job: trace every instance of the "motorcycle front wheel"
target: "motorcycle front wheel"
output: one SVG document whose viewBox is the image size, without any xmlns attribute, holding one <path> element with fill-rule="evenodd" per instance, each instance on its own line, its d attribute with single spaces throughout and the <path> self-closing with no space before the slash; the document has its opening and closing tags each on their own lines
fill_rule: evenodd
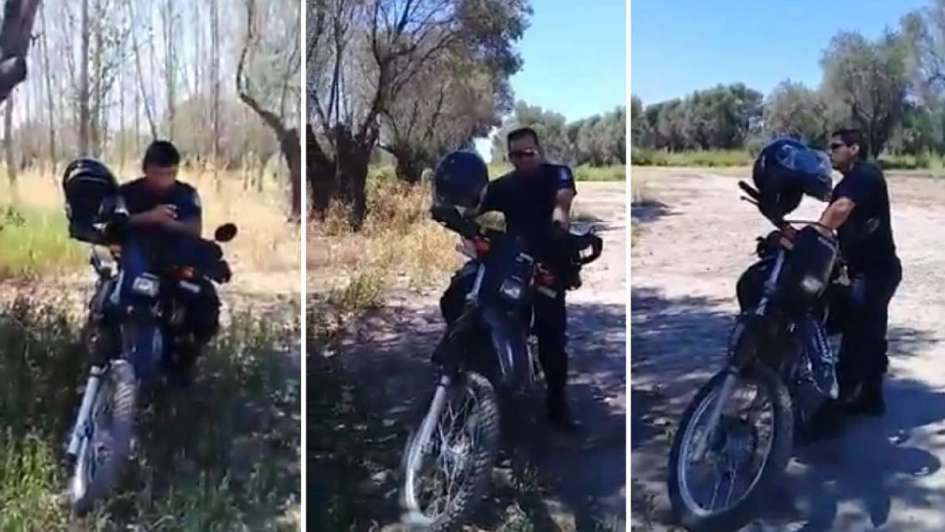
<svg viewBox="0 0 945 532">
<path fill-rule="evenodd" d="M 108 371 L 103 375 L 101 384 L 93 400 L 87 423 L 81 430 L 81 436 L 69 488 L 69 496 L 72 509 L 75 514 L 82 515 L 91 510 L 95 502 L 109 493 L 114 487 L 129 455 L 135 409 L 136 383 L 134 372 L 130 364 L 124 360 L 111 361 Z"/>
<path fill-rule="evenodd" d="M 786 467 L 792 450 L 794 422 L 789 392 L 778 376 L 766 367 L 755 365 L 736 373 L 728 369 L 717 374 L 701 388 L 686 410 L 674 436 L 669 462 L 668 489 L 673 512 L 678 522 L 690 529 L 719 531 L 734 530 L 748 522 L 762 495 L 775 483 Z M 707 426 L 717 408 L 719 413 L 713 429 Z"/>
<path fill-rule="evenodd" d="M 440 385 L 419 427 L 408 438 L 403 459 L 403 485 L 401 491 L 402 521 L 409 529 L 436 532 L 456 530 L 469 519 L 488 486 L 499 442 L 499 411 L 495 390 L 486 378 L 474 372 L 468 372 L 446 386 Z"/>
</svg>

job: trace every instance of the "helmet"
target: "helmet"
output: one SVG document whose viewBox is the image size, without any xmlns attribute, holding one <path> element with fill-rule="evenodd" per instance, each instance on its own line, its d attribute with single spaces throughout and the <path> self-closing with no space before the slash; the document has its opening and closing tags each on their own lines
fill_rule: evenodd
<svg viewBox="0 0 945 532">
<path fill-rule="evenodd" d="M 436 169 L 433 181 L 434 204 L 473 209 L 479 206 L 482 199 L 483 193 L 489 182 L 487 165 L 476 153 L 465 151 L 456 151 L 447 155 L 441 160 Z"/>
<path fill-rule="evenodd" d="M 65 197 L 65 209 L 69 224 L 70 237 L 85 241 L 97 242 L 98 238 L 94 225 L 100 221 L 103 205 L 110 204 L 114 205 L 118 190 L 118 183 L 115 177 L 103 163 L 93 158 L 79 158 L 70 163 L 65 169 L 62 179 L 62 186 Z"/>
<path fill-rule="evenodd" d="M 826 201 L 829 197 L 832 187 L 831 166 L 829 157 L 823 152 L 811 149 L 794 139 L 777 139 L 764 147 L 755 161 L 753 169 L 753 180 L 756 187 L 761 194 L 760 208 L 766 216 L 778 219 L 796 209 L 805 194 Z"/>
</svg>

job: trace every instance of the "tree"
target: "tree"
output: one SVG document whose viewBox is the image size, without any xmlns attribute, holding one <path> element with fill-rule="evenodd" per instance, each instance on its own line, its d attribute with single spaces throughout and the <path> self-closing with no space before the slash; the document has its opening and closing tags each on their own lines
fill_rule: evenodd
<svg viewBox="0 0 945 532">
<path fill-rule="evenodd" d="M 174 8 L 174 0 L 165 0 L 161 13 L 163 34 L 165 47 L 164 52 L 165 65 L 164 66 L 166 106 L 166 111 L 168 127 L 168 138 L 174 138 L 174 130 L 176 107 L 177 73 L 177 38 L 174 28 L 178 24 Z"/>
<path fill-rule="evenodd" d="M 433 166 L 439 158 L 449 151 L 470 143 L 473 138 L 486 136 L 491 129 L 501 125 L 501 116 L 511 110 L 511 89 L 507 79 L 519 69 L 520 61 L 483 61 L 473 49 L 459 45 L 452 53 L 446 54 L 438 61 L 429 63 L 404 92 L 404 97 L 397 100 L 382 114 L 381 147 L 395 157 L 397 178 L 410 182 L 418 181 L 423 169 Z"/>
<path fill-rule="evenodd" d="M 44 80 L 47 98 L 47 104 L 49 144 L 49 160 L 54 174 L 56 171 L 57 154 L 56 147 L 56 130 L 54 92 L 52 80 L 52 68 L 50 64 L 48 38 L 48 34 L 49 30 L 46 23 L 46 6 L 44 5 L 41 12 L 42 26 L 42 40 L 41 40 L 43 56 Z"/>
<path fill-rule="evenodd" d="M 601 115 L 597 115 L 568 124 L 569 138 L 572 144 L 571 150 L 574 155 L 574 163 L 578 165 L 587 164 L 593 166 L 600 166 L 625 163 L 626 145 L 626 113 L 624 107 L 618 107 L 614 111 Z"/>
<path fill-rule="evenodd" d="M 645 114 L 642 100 L 637 95 L 631 95 L 631 142 L 632 146 L 646 147 L 648 144 L 649 123 Z"/>
<path fill-rule="evenodd" d="M 400 114 L 397 108 L 414 82 L 430 65 L 439 63 L 459 46 L 468 46 L 497 61 L 507 61 L 516 57 L 510 46 L 521 36 L 529 9 L 523 0 L 310 0 L 308 6 L 307 56 L 309 76 L 307 89 L 312 129 L 307 141 L 309 157 L 308 169 L 316 215 L 324 210 L 336 198 L 351 206 L 351 226 L 359 230 L 366 216 L 366 177 L 371 154 L 380 138 L 383 118 Z"/>
<path fill-rule="evenodd" d="M 81 40 L 80 77 L 77 100 L 79 111 L 79 154 L 88 155 L 90 150 L 89 139 L 91 126 L 89 72 L 89 51 L 91 35 L 91 18 L 89 14 L 89 0 L 82 0 L 81 13 Z"/>
<path fill-rule="evenodd" d="M 40 4 L 40 0 L 6 0 L 4 7 L 3 20 L 0 26 L 0 102 L 5 101 L 15 86 L 27 78 L 27 55 L 31 41 L 31 34 L 36 12 Z"/>
<path fill-rule="evenodd" d="M 808 88 L 802 84 L 786 80 L 777 85 L 768 96 L 764 112 L 764 128 L 768 136 L 791 136 L 813 145 L 822 146 L 826 144 L 830 127 L 826 103 L 819 92 Z"/>
<path fill-rule="evenodd" d="M 840 120 L 856 126 L 864 132 L 868 155 L 878 157 L 904 112 L 908 83 L 906 68 L 907 47 L 897 34 L 888 32 L 875 43 L 871 43 L 858 33 L 842 32 L 833 38 L 823 56 L 821 63 L 824 71 L 823 90 L 832 105 L 835 101 Z"/>
<path fill-rule="evenodd" d="M 12 92 L 8 97 L 5 103 L 4 116 L 4 136 L 3 140 L 4 156 L 8 179 L 12 190 L 16 191 L 17 171 L 17 167 L 13 144 L 13 132 L 12 121 L 14 100 Z"/>
<path fill-rule="evenodd" d="M 236 72 L 236 87 L 239 98 L 263 120 L 277 138 L 290 173 L 291 216 L 293 220 L 299 220 L 301 213 L 301 147 L 298 129 L 288 121 L 299 113 L 291 111 L 295 109 L 291 104 L 292 95 L 298 95 L 298 89 L 292 90 L 293 81 L 298 77 L 298 46 L 293 46 L 281 68 L 273 69 L 272 59 L 279 56 L 270 55 L 265 62 L 266 69 L 270 71 L 275 70 L 279 93 L 273 110 L 264 106 L 255 93 L 249 79 L 243 75 L 247 67 L 247 57 L 250 51 L 262 46 L 257 40 L 256 23 L 256 0 L 246 0 L 246 33 Z M 281 35 L 290 43 L 298 40 L 290 33 Z M 280 51 L 286 50 L 283 46 L 277 46 Z M 290 1 L 283 5 L 292 5 Z M 271 4 L 270 8 L 279 7 Z"/>
</svg>

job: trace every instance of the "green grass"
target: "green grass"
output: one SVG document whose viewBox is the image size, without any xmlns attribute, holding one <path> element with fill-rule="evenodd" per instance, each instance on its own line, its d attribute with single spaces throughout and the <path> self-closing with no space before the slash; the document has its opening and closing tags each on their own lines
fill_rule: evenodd
<svg viewBox="0 0 945 532">
<path fill-rule="evenodd" d="M 635 166 L 667 166 L 690 167 L 725 167 L 750 166 L 753 160 L 746 150 L 703 150 L 672 152 L 664 150 L 654 150 L 636 147 L 631 147 L 631 164 Z"/>
<path fill-rule="evenodd" d="M 595 182 L 604 181 L 626 181 L 626 167 L 622 165 L 615 165 L 599 167 L 594 167 L 583 165 L 575 168 L 574 171 L 575 180 L 581 182 L 586 182 L 591 181 Z"/>
<path fill-rule="evenodd" d="M 58 273 L 72 271 L 83 265 L 87 251 L 80 243 L 69 239 L 66 218 L 62 211 L 47 210 L 31 207 L 16 207 L 0 204 L 0 279 L 15 277 L 35 277 L 41 274 Z"/>
<path fill-rule="evenodd" d="M 622 165 L 613 165 L 596 167 L 588 165 L 580 165 L 572 169 L 574 174 L 575 180 L 580 182 L 603 181 L 624 181 L 626 178 L 626 167 Z M 512 170 L 511 164 L 489 164 L 489 171 L 490 178 L 494 179 L 503 175 Z"/>
<path fill-rule="evenodd" d="M 633 147 L 631 153 L 631 165 L 636 166 L 701 167 L 741 167 L 750 166 L 754 160 L 746 150 L 699 150 L 674 152 Z M 936 176 L 945 176 L 945 155 L 932 152 L 926 152 L 918 154 L 884 154 L 879 159 L 880 166 L 888 170 L 925 170 Z"/>
<path fill-rule="evenodd" d="M 0 416 L 5 428 L 0 434 L 0 530 L 63 530 L 75 525 L 84 530 L 123 530 L 140 527 L 146 530 L 292 530 L 298 528 L 290 516 L 299 505 L 300 394 L 298 368 L 287 362 L 289 345 L 297 343 L 298 324 L 247 312 L 238 313 L 201 360 L 196 381 L 188 392 L 159 389 L 142 400 L 136 427 L 139 446 L 134 460 L 129 463 L 116 493 L 82 520 L 72 517 L 59 494 L 64 490 L 68 474 L 63 449 L 85 378 L 86 358 L 79 346 L 77 325 L 57 303 L 41 302 L 22 296 L 0 312 Z"/>
<path fill-rule="evenodd" d="M 890 170 L 925 170 L 929 172 L 934 176 L 945 176 L 945 155 L 932 152 L 924 152 L 916 155 L 906 154 L 889 154 L 881 156 L 879 161 L 883 169 Z"/>
</svg>

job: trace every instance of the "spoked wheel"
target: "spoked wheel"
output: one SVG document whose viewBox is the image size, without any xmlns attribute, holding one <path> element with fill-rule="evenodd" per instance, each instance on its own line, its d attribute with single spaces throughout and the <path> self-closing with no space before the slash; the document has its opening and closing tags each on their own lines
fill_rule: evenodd
<svg viewBox="0 0 945 532">
<path fill-rule="evenodd" d="M 734 375 L 727 371 L 717 374 L 701 389 L 687 409 L 674 438 L 669 465 L 669 493 L 675 515 L 682 524 L 691 529 L 720 531 L 735 529 L 750 520 L 752 510 L 762 493 L 773 484 L 786 467 L 791 451 L 793 436 L 793 415 L 790 396 L 778 377 L 765 367 L 756 366 Z M 714 430 L 708 428 L 713 412 L 723 394 L 719 417 Z"/>
<path fill-rule="evenodd" d="M 406 446 L 404 457 L 404 484 L 402 490 L 403 522 L 414 530 L 444 531 L 456 529 L 470 517 L 476 504 L 487 488 L 498 444 L 499 432 L 499 414 L 495 392 L 491 384 L 482 376 L 469 372 L 462 379 L 443 389 L 442 400 L 435 396 L 420 428 L 411 435 Z M 424 437 L 424 426 L 429 423 L 429 437 Z"/>
<path fill-rule="evenodd" d="M 134 372 L 129 363 L 122 359 L 111 362 L 108 372 L 103 375 L 101 384 L 94 399 L 87 423 L 83 429 L 69 489 L 70 500 L 73 511 L 80 516 L 92 508 L 96 500 L 106 495 L 114 486 L 129 454 L 135 406 L 136 389 Z"/>
</svg>

